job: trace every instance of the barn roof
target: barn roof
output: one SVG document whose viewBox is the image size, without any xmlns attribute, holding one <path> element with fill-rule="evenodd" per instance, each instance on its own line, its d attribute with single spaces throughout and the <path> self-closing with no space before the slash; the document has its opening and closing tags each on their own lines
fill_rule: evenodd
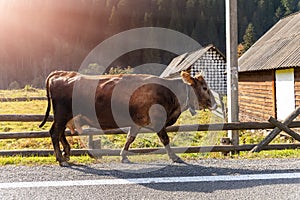
<svg viewBox="0 0 300 200">
<path fill-rule="evenodd" d="M 211 49 L 213 49 L 217 51 L 224 59 L 225 60 L 226 59 L 224 55 L 215 47 L 212 44 L 193 52 L 186 53 L 174 58 L 171 62 L 163 72 L 160 76 L 161 77 L 168 77 L 181 72 L 183 70 L 187 70 L 199 59 L 208 51 Z"/>
<path fill-rule="evenodd" d="M 295 67 L 300 67 L 300 12 L 298 12 L 282 19 L 277 23 L 265 34 L 250 48 L 245 52 L 239 60 L 239 72 L 253 71 L 286 68 Z"/>
</svg>

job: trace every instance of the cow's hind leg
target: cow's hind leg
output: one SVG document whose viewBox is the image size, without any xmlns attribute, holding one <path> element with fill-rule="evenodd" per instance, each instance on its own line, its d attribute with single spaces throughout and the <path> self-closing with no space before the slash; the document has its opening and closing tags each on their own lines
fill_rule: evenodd
<svg viewBox="0 0 300 200">
<path fill-rule="evenodd" d="M 65 136 L 65 135 L 64 131 L 61 135 L 61 136 L 60 140 L 63 147 L 63 154 L 62 154 L 64 159 L 67 161 L 71 160 L 70 159 L 70 146 Z"/>
<path fill-rule="evenodd" d="M 157 133 L 161 141 L 165 147 L 167 153 L 169 157 L 173 162 L 180 163 L 184 163 L 184 161 L 174 153 L 170 146 L 169 141 L 170 143 L 169 138 L 165 129 L 164 127 L 162 130 Z"/>
<path fill-rule="evenodd" d="M 60 126 L 56 123 L 54 122 L 51 127 L 50 132 L 51 137 L 53 146 L 54 147 L 54 151 L 56 158 L 57 161 L 59 162 L 60 166 L 69 166 L 69 165 L 65 159 L 62 155 L 62 153 L 60 149 L 59 142 L 61 137 L 61 133 L 62 135 L 65 129 L 65 126 Z"/>
<path fill-rule="evenodd" d="M 129 151 L 128 151 L 130 146 L 135 139 L 140 129 L 140 128 L 133 126 L 135 127 L 131 127 L 129 133 L 127 135 L 127 139 L 125 144 L 120 154 L 121 156 L 121 162 L 124 163 L 131 163 L 129 159 L 128 160 Z"/>
</svg>

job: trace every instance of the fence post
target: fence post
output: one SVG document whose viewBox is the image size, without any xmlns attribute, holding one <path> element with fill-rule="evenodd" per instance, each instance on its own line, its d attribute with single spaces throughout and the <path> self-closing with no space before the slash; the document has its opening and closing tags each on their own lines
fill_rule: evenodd
<svg viewBox="0 0 300 200">
<path fill-rule="evenodd" d="M 88 137 L 88 149 L 94 149 L 93 135 L 90 134 Z"/>
<path fill-rule="evenodd" d="M 221 138 L 221 142 L 220 140 L 221 145 L 227 146 L 231 144 L 231 139 L 228 137 L 225 137 Z M 227 152 L 223 152 L 221 153 L 225 156 L 229 156 L 228 155 L 229 152 L 225 151 Z"/>
<path fill-rule="evenodd" d="M 101 136 L 97 139 L 94 140 L 94 138 L 92 134 L 91 133 L 88 137 L 88 149 L 91 150 L 101 150 L 102 147 L 101 142 Z M 102 156 L 99 156 L 93 155 L 93 157 L 102 158 Z"/>
<path fill-rule="evenodd" d="M 101 150 L 102 147 L 101 142 L 101 135 L 99 138 L 94 140 L 93 143 L 94 150 L 95 149 L 97 150 Z M 100 158 L 102 158 L 101 154 L 99 157 L 99 155 L 95 157 L 102 159 Z M 101 151 L 97 151 L 99 152 Z"/>
</svg>

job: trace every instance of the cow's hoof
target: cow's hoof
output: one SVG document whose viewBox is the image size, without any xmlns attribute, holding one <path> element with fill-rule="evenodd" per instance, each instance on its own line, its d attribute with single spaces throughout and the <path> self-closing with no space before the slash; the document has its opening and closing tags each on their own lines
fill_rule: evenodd
<svg viewBox="0 0 300 200">
<path fill-rule="evenodd" d="M 58 164 L 62 167 L 70 167 L 70 165 L 67 161 L 63 161 Z"/>
<path fill-rule="evenodd" d="M 67 161 L 70 161 L 70 157 L 66 155 L 63 155 L 63 159 L 64 157 L 65 161 L 69 162 Z"/>
<path fill-rule="evenodd" d="M 127 164 L 131 164 L 132 162 L 127 158 L 122 158 L 121 161 L 121 163 Z"/>
<path fill-rule="evenodd" d="M 67 161 L 70 161 L 70 156 L 68 155 L 64 152 L 62 154 L 63 158 Z"/>
<path fill-rule="evenodd" d="M 181 158 L 177 157 L 176 159 L 173 159 L 173 162 L 176 163 L 185 163 Z"/>
</svg>

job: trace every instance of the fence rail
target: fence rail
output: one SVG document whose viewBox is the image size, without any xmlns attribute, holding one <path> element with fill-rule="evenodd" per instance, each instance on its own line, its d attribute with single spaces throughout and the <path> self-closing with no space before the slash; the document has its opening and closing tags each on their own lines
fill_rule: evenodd
<svg viewBox="0 0 300 200">
<path fill-rule="evenodd" d="M 41 100 L 47 100 L 47 98 L 45 97 L 17 97 L 15 98 L 0 98 L 0 102 L 11 102 L 26 101 Z"/>
<path fill-rule="evenodd" d="M 167 127 L 167 132 L 174 132 L 183 131 L 181 132 L 187 131 L 185 132 L 192 131 L 211 131 L 234 130 L 250 130 L 269 129 L 273 129 L 277 126 L 267 121 L 263 122 L 238 122 L 226 123 L 204 124 L 197 124 L 189 125 L 173 126 Z M 44 115 L 0 115 L 0 121 L 23 122 L 40 122 L 44 119 Z M 103 134 L 123 134 L 119 132 L 129 131 L 126 128 L 124 129 L 116 129 L 105 131 L 103 131 Z M 289 124 L 289 128 L 299 128 L 300 126 L 300 121 L 293 121 Z M 51 114 L 48 118 L 49 122 L 53 121 L 53 117 Z M 142 128 L 142 133 L 146 133 L 150 131 Z M 96 134 L 96 135 L 101 133 L 102 132 L 98 130 Z M 96 129 L 92 129 L 93 131 L 97 131 Z M 43 133 L 41 132 L 36 132 L 39 133 Z M 34 132 L 31 133 L 34 134 Z M 88 133 L 91 134 L 93 133 Z"/>
<path fill-rule="evenodd" d="M 42 122 L 43 118 L 44 120 L 44 115 L 12 115 L 8 114 L 10 115 L 0 115 L 0 121 L 1 121 L 8 122 L 6 121 L 15 122 Z M 48 118 L 48 121 L 53 121 L 53 117 L 51 114 Z"/>
<path fill-rule="evenodd" d="M 217 152 L 221 152 L 225 153 L 233 151 L 249 151 L 254 148 L 257 144 L 247 144 L 243 145 L 236 146 L 228 145 L 209 146 L 177 147 L 172 148 L 175 153 L 196 153 Z M 112 156 L 119 156 L 121 151 L 122 150 L 116 149 L 71 149 L 71 156 L 90 155 L 91 157 Z M 54 150 L 37 149 L 35 150 L 0 150 L 0 156 L 14 156 L 18 155 L 27 156 L 45 156 L 54 155 Z M 132 155 L 155 154 L 165 154 L 166 152 L 164 148 L 138 148 L 134 149 L 130 149 L 129 151 Z M 291 149 L 300 148 L 300 144 L 271 144 L 262 148 L 262 150 L 278 150 Z"/>
<path fill-rule="evenodd" d="M 180 132 L 203 131 L 215 131 L 238 130 L 247 130 L 270 129 L 276 128 L 276 124 L 269 122 L 234 122 L 236 123 L 204 124 L 185 125 L 177 126 L 172 126 L 167 128 L 167 132 Z M 173 148 L 176 153 L 187 153 L 210 152 L 219 152 L 242 151 L 249 151 L 255 148 L 258 144 L 250 144 L 234 146 L 229 144 L 229 145 L 204 146 L 198 147 L 175 147 Z M 32 131 L 30 132 L 10 132 L 0 133 L 0 139 L 10 139 L 33 138 L 44 138 L 49 137 L 48 131 Z M 89 144 L 89 149 L 75 149 L 71 151 L 71 155 L 80 155 L 87 154 L 95 156 L 115 156 L 120 154 L 120 149 L 91 149 L 92 145 Z M 25 155 L 23 156 L 32 155 L 46 156 L 53 154 L 53 150 L 43 150 L 39 149 L 37 150 L 0 150 L 0 155 L 2 156 Z M 0 115 L 0 121 L 29 122 L 41 122 L 45 115 Z M 126 134 L 129 129 L 127 128 L 108 130 L 103 131 L 98 129 L 91 128 L 89 129 L 84 129 L 83 133 L 79 136 L 89 136 L 91 142 L 94 135 L 121 134 Z M 276 149 L 280 150 L 285 149 L 291 149 L 300 148 L 300 144 L 273 144 L 262 146 L 260 150 L 272 150 Z M 147 148 L 143 149 L 133 149 L 129 150 L 134 154 L 143 154 L 147 153 L 154 154 L 164 154 L 165 152 L 164 148 Z M 296 128 L 300 127 L 300 121 L 293 121 L 287 126 L 290 128 Z M 140 133 L 151 133 L 152 131 L 143 128 Z M 70 131 L 66 131 L 66 136 L 78 136 L 78 133 L 72 135 Z M 54 116 L 49 116 L 48 121 L 52 121 Z"/>
<path fill-rule="evenodd" d="M 239 130 L 251 130 L 270 129 L 274 129 L 276 126 L 268 122 L 238 122 L 234 123 L 214 124 L 197 124 L 191 125 L 171 126 L 166 128 L 167 132 L 182 132 L 203 131 L 216 131 Z M 48 131 L 32 131 L 30 132 L 10 132 L 0 133 L 0 139 L 11 139 L 32 138 L 42 138 L 49 137 Z M 84 129 L 81 136 L 106 135 L 113 134 L 127 134 L 128 128 L 117 129 L 105 130 L 90 128 L 88 129 Z M 300 128 L 300 121 L 293 121 L 289 126 L 289 128 Z M 146 129 L 141 129 L 140 133 L 150 133 L 154 131 Z M 67 129 L 66 136 L 78 136 L 78 132 L 72 135 Z M 0 117 L 1 119 L 1 114 Z"/>
</svg>

